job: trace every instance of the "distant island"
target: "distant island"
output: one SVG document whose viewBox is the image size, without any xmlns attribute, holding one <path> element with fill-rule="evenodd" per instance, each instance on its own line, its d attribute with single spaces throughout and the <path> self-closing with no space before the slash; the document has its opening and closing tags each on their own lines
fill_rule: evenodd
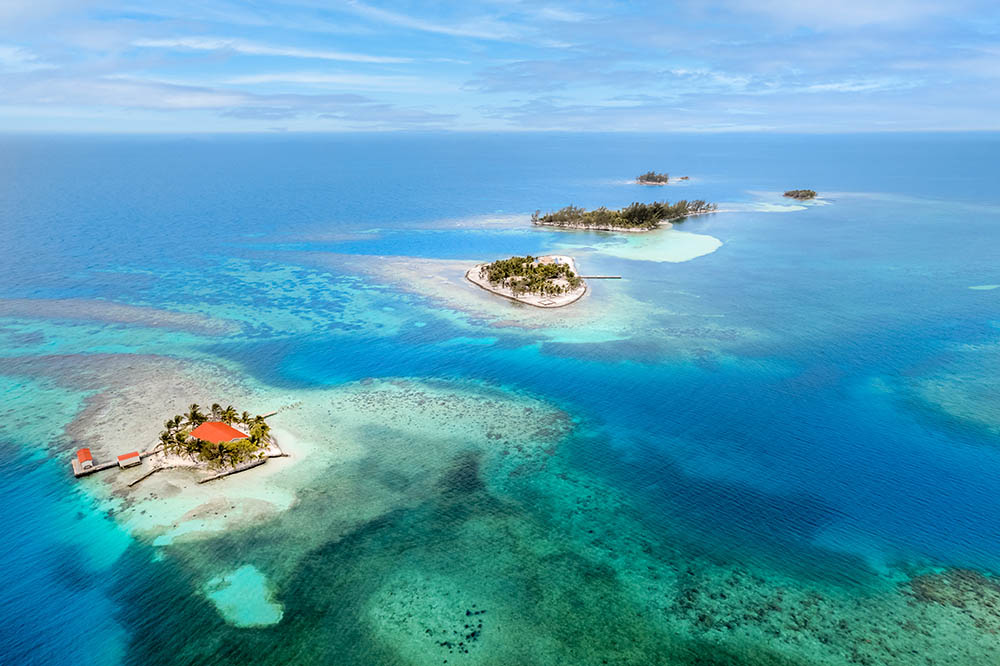
<svg viewBox="0 0 1000 666">
<path fill-rule="evenodd" d="M 783 196 L 800 200 L 807 200 L 815 198 L 817 195 L 816 191 L 809 189 L 799 189 L 795 190 L 791 190 L 784 192 Z"/>
<path fill-rule="evenodd" d="M 587 289 L 586 282 L 578 275 L 573 257 L 558 255 L 535 257 L 529 256 L 513 257 L 475 266 L 466 273 L 466 278 L 477 286 L 509 299 L 542 308 L 561 307 L 574 302 L 583 296 Z"/>
<path fill-rule="evenodd" d="M 654 171 L 650 171 L 640 175 L 636 179 L 637 184 L 650 185 L 664 185 L 669 183 L 671 177 L 666 173 L 658 173 Z M 677 180 L 689 180 L 688 175 L 674 179 Z"/>
<path fill-rule="evenodd" d="M 636 181 L 640 184 L 649 184 L 653 185 L 666 184 L 669 182 L 669 175 L 666 173 L 658 173 L 654 171 L 649 171 L 637 177 Z"/>
<path fill-rule="evenodd" d="M 717 211 L 717 205 L 700 200 L 688 201 L 682 200 L 672 204 L 666 201 L 647 204 L 637 202 L 618 210 L 613 210 L 603 207 L 591 211 L 571 205 L 543 215 L 537 210 L 531 218 L 533 224 L 571 229 L 640 232 L 649 231 L 664 223 L 695 215 Z"/>
</svg>

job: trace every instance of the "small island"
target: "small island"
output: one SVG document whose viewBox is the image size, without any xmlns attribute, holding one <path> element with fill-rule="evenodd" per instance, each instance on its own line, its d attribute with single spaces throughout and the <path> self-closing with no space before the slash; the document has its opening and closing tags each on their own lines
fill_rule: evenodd
<svg viewBox="0 0 1000 666">
<path fill-rule="evenodd" d="M 159 471 L 181 468 L 209 471 L 209 475 L 202 475 L 198 483 L 211 481 L 264 464 L 270 458 L 286 456 L 272 436 L 266 419 L 274 414 L 252 416 L 247 412 L 238 413 L 233 406 L 223 407 L 218 404 L 213 404 L 209 415 L 203 414 L 198 404 L 190 404 L 188 412 L 167 420 L 156 444 L 147 450 L 130 451 L 101 462 L 96 461 L 90 448 L 80 448 L 71 462 L 74 476 L 78 478 L 106 470 L 144 467 L 149 469 L 126 483 L 131 487 Z"/>
<path fill-rule="evenodd" d="M 695 215 L 715 212 L 718 205 L 699 200 L 690 201 L 682 200 L 672 204 L 666 201 L 647 204 L 635 203 L 616 211 L 603 207 L 591 211 L 571 205 L 543 215 L 537 210 L 531 218 L 533 224 L 561 228 L 586 230 L 643 232 L 652 230 L 663 224 Z"/>
<path fill-rule="evenodd" d="M 667 185 L 670 181 L 670 176 L 666 173 L 658 173 L 654 171 L 650 171 L 636 177 L 636 183 L 643 185 Z M 674 179 L 684 181 L 689 180 L 688 175 Z"/>
<path fill-rule="evenodd" d="M 663 185 L 669 183 L 669 175 L 666 173 L 658 173 L 654 171 L 650 171 L 640 175 L 636 179 L 636 183 L 647 185 Z"/>
<path fill-rule="evenodd" d="M 535 257 L 530 256 L 517 256 L 475 266 L 465 274 L 469 281 L 486 290 L 511 300 L 542 308 L 562 307 L 578 300 L 587 292 L 587 283 L 578 275 L 573 257 L 558 255 Z"/>
<path fill-rule="evenodd" d="M 784 192 L 783 196 L 799 200 L 809 200 L 814 198 L 818 195 L 816 191 L 809 189 L 799 189 L 795 190 L 791 190 Z"/>
<path fill-rule="evenodd" d="M 246 410 L 241 414 L 231 405 L 224 408 L 218 404 L 212 404 L 210 415 L 203 415 L 198 404 L 192 404 L 186 414 L 176 416 L 166 421 L 159 438 L 163 453 L 168 456 L 177 456 L 214 469 L 237 469 L 257 461 L 265 461 L 269 455 L 269 449 L 273 444 L 270 434 L 270 427 L 263 416 L 251 416 Z M 234 424 L 242 425 L 247 432 L 234 428 Z"/>
</svg>

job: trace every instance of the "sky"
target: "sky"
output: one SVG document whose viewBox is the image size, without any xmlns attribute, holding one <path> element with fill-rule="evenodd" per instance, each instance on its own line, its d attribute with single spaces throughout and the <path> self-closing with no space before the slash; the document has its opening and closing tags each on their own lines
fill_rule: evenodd
<svg viewBox="0 0 1000 666">
<path fill-rule="evenodd" d="M 543 0 L 488 0 L 481 2 L 195 0 L 0 0 L 0 132 L 204 132 L 449 130 L 713 132 L 728 131 L 826 132 L 1000 129 L 1000 0 L 719 0 L 634 2 Z"/>
</svg>

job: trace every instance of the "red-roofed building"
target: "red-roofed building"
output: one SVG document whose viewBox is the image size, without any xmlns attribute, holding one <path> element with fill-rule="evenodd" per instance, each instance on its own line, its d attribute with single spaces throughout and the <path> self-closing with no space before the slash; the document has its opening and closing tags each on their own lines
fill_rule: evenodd
<svg viewBox="0 0 1000 666">
<path fill-rule="evenodd" d="M 90 449 L 88 448 L 82 448 L 77 451 L 77 459 L 81 469 L 90 469 L 94 465 Z"/>
<path fill-rule="evenodd" d="M 190 432 L 189 436 L 198 439 L 215 444 L 232 442 L 233 441 L 247 438 L 247 434 L 240 431 L 225 423 L 208 421 L 200 425 Z"/>
<path fill-rule="evenodd" d="M 138 452 L 133 451 L 125 454 L 120 455 L 116 458 L 121 469 L 141 464 L 141 458 Z"/>
</svg>

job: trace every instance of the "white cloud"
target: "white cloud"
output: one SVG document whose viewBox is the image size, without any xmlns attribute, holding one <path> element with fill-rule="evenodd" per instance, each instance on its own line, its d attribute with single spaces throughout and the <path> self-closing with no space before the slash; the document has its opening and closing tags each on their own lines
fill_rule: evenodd
<svg viewBox="0 0 1000 666">
<path fill-rule="evenodd" d="M 342 20 L 334 21 L 327 19 L 314 10 L 287 4 L 278 4 L 271 6 L 261 3 L 238 0 L 231 2 L 224 0 L 175 0 L 152 3 L 147 0 L 125 0 L 120 9 L 137 15 L 233 26 L 247 26 L 272 28 L 282 28 L 311 32 L 344 35 L 370 34 L 371 30 L 359 25 L 350 25 Z"/>
<path fill-rule="evenodd" d="M 249 121 L 269 121 L 292 118 L 336 119 L 360 128 L 397 126 L 418 127 L 438 126 L 454 121 L 454 115 L 416 108 L 401 107 L 354 93 L 328 93 L 306 94 L 280 93 L 266 94 L 119 75 L 92 77 L 83 76 L 73 77 L 56 75 L 12 81 L 0 103 L 0 114 L 4 109 L 21 108 L 132 110 L 140 111 L 197 113 L 209 112 L 216 116 Z"/>
<path fill-rule="evenodd" d="M 411 58 L 381 56 L 326 50 L 264 44 L 238 39 L 214 37 L 181 37 L 162 39 L 141 39 L 131 42 L 134 47 L 149 48 L 182 49 L 209 51 L 229 51 L 247 55 L 256 55 L 328 60 L 363 63 L 379 63 L 383 64 L 412 62 Z"/>
<path fill-rule="evenodd" d="M 532 15 L 540 19 L 559 22 L 574 23 L 588 20 L 592 17 L 586 14 L 566 8 L 552 7 L 543 7 L 530 10 Z"/>
<path fill-rule="evenodd" d="M 809 85 L 799 89 L 804 92 L 811 93 L 837 92 L 841 93 L 864 92 L 895 90 L 913 87 L 916 84 L 885 80 L 847 80 Z"/>
<path fill-rule="evenodd" d="M 21 47 L 0 44 L 0 72 L 26 72 L 53 68 L 53 65 L 42 62 L 35 54 Z"/>
<path fill-rule="evenodd" d="M 94 4 L 92 0 L 5 0 L 0 2 L 0 26 L 8 27 L 21 23 L 29 23 L 43 20 L 55 15 L 63 14 L 81 9 L 90 4 Z"/>
<path fill-rule="evenodd" d="M 953 0 L 946 2 L 939 0 L 837 0 L 833 3 L 829 0 L 722 0 L 714 4 L 750 13 L 765 14 L 778 23 L 800 25 L 819 29 L 830 28 L 854 28 L 872 25 L 894 25 L 907 24 L 942 15 L 952 15 L 962 11 L 962 6 L 973 4 L 974 0 Z"/>
<path fill-rule="evenodd" d="M 237 76 L 222 81 L 229 85 L 250 85 L 289 84 L 344 87 L 361 90 L 380 90 L 398 92 L 457 92 L 461 89 L 457 86 L 413 76 L 390 76 L 337 73 L 307 72 L 280 72 Z"/>
<path fill-rule="evenodd" d="M 490 19 L 482 19 L 457 25 L 427 20 L 371 6 L 355 0 L 350 0 L 344 8 L 360 16 L 379 22 L 420 31 L 460 37 L 465 37 L 489 40 L 504 40 L 516 36 L 520 31 L 510 24 Z"/>
</svg>

